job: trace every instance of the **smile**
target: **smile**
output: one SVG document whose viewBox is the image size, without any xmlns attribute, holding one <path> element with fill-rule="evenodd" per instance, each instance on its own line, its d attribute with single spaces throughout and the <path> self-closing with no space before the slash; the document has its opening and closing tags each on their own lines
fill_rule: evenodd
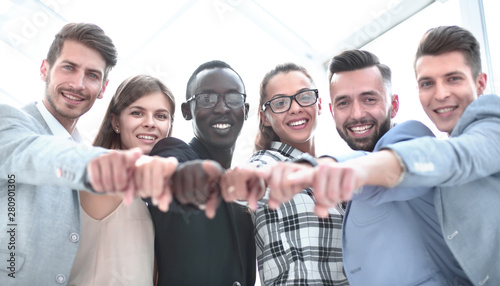
<svg viewBox="0 0 500 286">
<path fill-rule="evenodd" d="M 352 127 L 348 128 L 350 131 L 356 134 L 360 134 L 364 133 L 372 128 L 373 128 L 374 125 L 362 125 L 364 126 L 360 126 Z"/>
<path fill-rule="evenodd" d="M 216 123 L 218 124 L 213 124 L 212 127 L 216 129 L 221 129 L 221 130 L 230 128 L 231 126 L 231 124 L 225 123 Z"/>
<path fill-rule="evenodd" d="M 85 99 L 71 95 L 70 94 L 62 93 L 63 96 L 73 101 L 82 101 Z"/>
<path fill-rule="evenodd" d="M 449 107 L 445 108 L 437 109 L 434 111 L 439 114 L 450 112 L 458 108 L 456 107 Z"/>
<path fill-rule="evenodd" d="M 307 120 L 303 119 L 304 120 L 300 120 L 288 123 L 287 125 L 292 126 L 297 126 L 302 125 L 307 123 Z"/>
<path fill-rule="evenodd" d="M 157 137 L 156 136 L 146 135 L 138 135 L 137 138 L 147 140 L 155 140 Z"/>
</svg>

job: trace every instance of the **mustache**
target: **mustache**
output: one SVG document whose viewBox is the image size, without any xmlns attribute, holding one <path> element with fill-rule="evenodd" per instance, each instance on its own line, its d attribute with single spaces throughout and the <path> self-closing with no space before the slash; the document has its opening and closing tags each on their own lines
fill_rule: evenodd
<svg viewBox="0 0 500 286">
<path fill-rule="evenodd" d="M 364 119 L 360 120 L 356 120 L 346 121 L 343 125 L 344 128 L 347 128 L 348 126 L 355 125 L 366 125 L 371 124 L 376 125 L 377 122 L 375 120 L 371 119 Z"/>
<path fill-rule="evenodd" d="M 73 88 L 59 88 L 59 91 L 65 93 L 65 92 L 74 94 L 79 96 L 85 99 L 88 99 L 89 97 L 88 95 L 84 94 L 81 90 L 77 90 Z"/>
</svg>

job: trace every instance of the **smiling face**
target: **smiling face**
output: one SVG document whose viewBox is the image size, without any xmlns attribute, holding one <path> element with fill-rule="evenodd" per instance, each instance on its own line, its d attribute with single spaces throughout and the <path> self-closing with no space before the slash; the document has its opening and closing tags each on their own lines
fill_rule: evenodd
<svg viewBox="0 0 500 286">
<path fill-rule="evenodd" d="M 75 41 L 70 40 L 66 40 L 59 56 L 51 67 L 45 59 L 40 69 L 41 77 L 46 83 L 46 88 L 44 104 L 51 114 L 67 129 L 74 125 L 75 121 L 92 107 L 97 98 L 102 98 L 107 82 L 103 82 L 103 78 L 106 65 L 105 60 L 99 52 Z"/>
<path fill-rule="evenodd" d="M 450 134 L 466 108 L 471 103 L 483 92 L 486 86 L 486 74 L 480 73 L 475 79 L 472 75 L 471 69 L 467 64 L 465 58 L 461 52 L 457 51 L 453 51 L 439 55 L 426 55 L 419 58 L 416 62 L 416 72 L 419 91 L 419 96 L 423 109 L 439 130 Z"/>
<path fill-rule="evenodd" d="M 193 130 L 195 137 L 209 147 L 220 149 L 227 149 L 234 148 L 237 139 L 242 129 L 243 123 L 246 119 L 249 107 L 248 102 L 240 107 L 228 107 L 224 101 L 223 97 L 219 96 L 217 104 L 211 108 L 205 108 L 198 106 L 196 100 L 192 100 L 182 104 L 182 111 L 185 118 L 193 120 Z M 226 68 L 214 68 L 201 71 L 192 82 L 190 90 L 191 95 L 206 93 L 226 94 L 232 92 L 245 93 L 244 86 L 238 75 L 230 69 Z"/>
<path fill-rule="evenodd" d="M 320 113 L 321 105 L 319 102 L 310 106 L 302 107 L 293 99 L 289 111 L 281 113 L 274 113 L 269 106 L 265 110 L 260 112 L 260 116 L 264 126 L 270 126 L 278 136 L 281 142 L 288 144 L 304 152 L 310 152 L 313 144 L 313 134 L 317 124 L 317 117 Z M 272 77 L 268 82 L 265 89 L 266 98 L 265 99 L 266 102 L 274 98 L 281 96 L 291 96 L 308 89 L 315 89 L 309 78 L 303 73 L 299 71 L 291 71 L 286 73 L 281 72 Z"/>
<path fill-rule="evenodd" d="M 141 148 L 144 154 L 149 154 L 155 144 L 160 140 L 167 136 L 171 127 L 171 119 L 170 112 L 172 107 L 164 94 L 160 92 L 156 92 L 141 97 L 124 109 L 118 116 L 111 114 L 112 125 L 114 129 L 119 131 L 122 148 L 123 150 L 137 147 Z"/>
<path fill-rule="evenodd" d="M 396 114 L 399 107 L 398 95 L 388 96 L 380 71 L 376 66 L 366 68 L 352 71 L 335 73 L 332 78 L 330 85 L 331 109 L 336 125 L 337 130 L 342 139 L 348 144 L 351 149 L 356 150 L 372 151 L 377 142 L 391 127 L 391 120 Z"/>
</svg>

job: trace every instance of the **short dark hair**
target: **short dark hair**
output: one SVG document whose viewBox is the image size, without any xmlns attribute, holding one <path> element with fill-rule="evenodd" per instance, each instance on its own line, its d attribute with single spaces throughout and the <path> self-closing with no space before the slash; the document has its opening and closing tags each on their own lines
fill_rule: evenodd
<svg viewBox="0 0 500 286">
<path fill-rule="evenodd" d="M 196 77 L 201 71 L 218 68 L 226 68 L 232 70 L 239 78 L 240 79 L 243 86 L 243 93 L 245 93 L 245 86 L 243 81 L 241 77 L 230 65 L 223 61 L 217 60 L 211 60 L 213 61 L 206 62 L 200 65 L 193 73 L 189 79 L 187 84 L 186 91 L 186 99 L 188 99 L 194 94 L 191 94 L 191 86 L 193 82 Z"/>
<path fill-rule="evenodd" d="M 415 58 L 414 66 L 416 69 L 416 63 L 419 58 L 426 55 L 431 55 L 435 56 L 450 52 L 457 51 L 461 52 L 464 56 L 467 64 L 470 67 L 473 77 L 477 77 L 482 70 L 481 66 L 480 45 L 479 43 L 472 33 L 465 29 L 457 26 L 438 26 L 440 27 L 433 28 L 427 31 L 422 38 L 418 47 Z"/>
<path fill-rule="evenodd" d="M 47 56 L 47 62 L 52 67 L 56 60 L 60 56 L 65 40 L 73 40 L 99 52 L 106 62 L 106 66 L 103 77 L 103 81 L 106 81 L 109 71 L 117 64 L 117 51 L 112 41 L 104 32 L 101 28 L 94 24 L 86 23 L 67 23 L 56 35 L 49 49 Z"/>
<path fill-rule="evenodd" d="M 353 71 L 370 67 L 375 66 L 378 68 L 381 73 L 383 82 L 386 87 L 386 92 L 390 93 L 392 85 L 391 76 L 391 70 L 386 64 L 381 64 L 378 57 L 372 53 L 364 50 L 354 49 L 350 50 L 346 50 L 335 56 L 331 60 L 329 64 L 328 73 L 328 79 L 330 83 L 332 78 L 335 73 L 349 71 Z"/>
<path fill-rule="evenodd" d="M 257 112 L 260 113 L 261 107 L 264 103 L 267 97 L 266 90 L 267 85 L 270 80 L 275 76 L 281 73 L 288 73 L 293 71 L 297 71 L 303 73 L 310 81 L 314 86 L 314 81 L 308 72 L 305 68 L 294 63 L 285 63 L 278 65 L 266 74 L 261 82 L 260 87 L 260 98 Z M 258 116 L 259 120 L 258 132 L 256 136 L 254 144 L 255 146 L 255 150 L 262 150 L 269 149 L 271 145 L 272 141 L 279 141 L 279 137 L 275 132 L 270 126 L 265 126 L 260 116 Z"/>
</svg>

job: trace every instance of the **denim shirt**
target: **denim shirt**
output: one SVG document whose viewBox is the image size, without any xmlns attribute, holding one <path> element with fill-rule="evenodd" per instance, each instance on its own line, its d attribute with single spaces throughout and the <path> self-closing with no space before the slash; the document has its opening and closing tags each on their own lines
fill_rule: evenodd
<svg viewBox="0 0 500 286">
<path fill-rule="evenodd" d="M 397 152 L 406 166 L 406 172 L 400 186 L 437 186 L 434 201 L 442 232 L 447 244 L 474 285 L 500 285 L 500 217 L 499 212 L 500 202 L 500 99 L 497 95 L 482 95 L 468 106 L 457 123 L 448 140 L 439 140 L 432 138 L 425 138 L 387 146 Z"/>
<path fill-rule="evenodd" d="M 433 188 L 425 187 L 401 187 L 389 189 L 372 186 L 364 186 L 359 193 L 354 195 L 352 200 L 348 203 L 343 225 L 343 247 L 345 272 L 351 285 L 395 285 L 471 285 L 446 245 L 441 233 L 433 202 Z M 417 137 L 428 136 L 433 136 L 432 132 L 420 122 L 414 121 L 407 121 L 394 127 L 381 138 L 375 147 L 375 151 L 380 149 L 383 145 L 410 140 Z M 362 155 L 366 152 L 357 152 L 349 157 Z"/>
</svg>

